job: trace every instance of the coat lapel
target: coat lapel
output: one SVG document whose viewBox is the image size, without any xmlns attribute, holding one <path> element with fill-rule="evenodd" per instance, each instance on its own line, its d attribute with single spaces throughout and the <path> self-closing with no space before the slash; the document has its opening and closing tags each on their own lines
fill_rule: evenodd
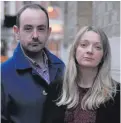
<svg viewBox="0 0 121 123">
<path fill-rule="evenodd" d="M 60 64 L 62 64 L 62 61 L 61 61 L 50 52 L 45 48 L 44 49 L 45 51 L 49 60 L 48 65 L 49 69 L 50 81 L 51 82 L 53 82 L 56 78 L 57 72 L 58 74 L 58 69 L 60 68 Z"/>
<path fill-rule="evenodd" d="M 51 83 L 55 78 L 57 73 L 58 68 L 59 67 L 55 66 L 55 64 L 50 64 L 49 66 L 49 70 L 50 80 Z"/>
</svg>

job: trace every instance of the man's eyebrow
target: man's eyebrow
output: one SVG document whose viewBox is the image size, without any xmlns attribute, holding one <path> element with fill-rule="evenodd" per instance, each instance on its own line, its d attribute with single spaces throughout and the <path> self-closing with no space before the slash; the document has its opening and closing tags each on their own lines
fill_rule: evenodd
<svg viewBox="0 0 121 123">
<path fill-rule="evenodd" d="M 23 26 L 25 27 L 32 27 L 32 25 L 27 24 L 25 25 Z"/>
<path fill-rule="evenodd" d="M 44 25 L 38 25 L 37 28 L 46 28 L 48 26 Z M 29 24 L 25 24 L 27 25 L 24 25 L 24 27 L 33 27 L 33 26 Z"/>
<path fill-rule="evenodd" d="M 36 27 L 42 27 L 46 28 L 48 26 L 44 25 L 39 25 Z"/>
</svg>

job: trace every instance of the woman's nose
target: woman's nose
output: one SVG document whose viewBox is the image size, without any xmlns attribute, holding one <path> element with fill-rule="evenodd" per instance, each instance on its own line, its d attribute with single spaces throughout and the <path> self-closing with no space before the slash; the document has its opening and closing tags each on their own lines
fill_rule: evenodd
<svg viewBox="0 0 121 123">
<path fill-rule="evenodd" d="M 89 46 L 87 49 L 87 53 L 88 53 L 92 54 L 93 52 L 93 46 Z"/>
</svg>

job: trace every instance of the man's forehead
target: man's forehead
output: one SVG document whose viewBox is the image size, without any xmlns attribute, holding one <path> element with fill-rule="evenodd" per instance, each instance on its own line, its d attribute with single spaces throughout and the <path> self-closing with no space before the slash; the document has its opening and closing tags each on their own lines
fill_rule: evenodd
<svg viewBox="0 0 121 123">
<path fill-rule="evenodd" d="M 20 18 L 22 18 L 30 15 L 31 17 L 31 15 L 34 16 L 33 12 L 34 13 L 38 13 L 36 14 L 46 16 L 45 12 L 42 10 L 38 8 L 28 8 L 26 9 L 21 13 Z"/>
<path fill-rule="evenodd" d="M 23 11 L 20 17 L 20 23 L 23 22 L 21 23 L 25 22 L 24 23 L 31 22 L 32 23 L 34 21 L 38 21 L 35 19 L 39 19 L 40 23 L 44 23 L 48 20 L 44 20 L 47 19 L 46 14 L 42 11 L 44 10 L 32 8 L 27 8 L 27 9 Z M 26 22 L 26 21 L 27 21 L 28 22 Z"/>
</svg>

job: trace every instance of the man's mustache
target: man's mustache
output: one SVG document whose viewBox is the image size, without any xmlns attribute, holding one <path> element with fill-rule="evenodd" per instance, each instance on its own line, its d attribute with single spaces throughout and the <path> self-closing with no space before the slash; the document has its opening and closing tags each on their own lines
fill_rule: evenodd
<svg viewBox="0 0 121 123">
<path fill-rule="evenodd" d="M 39 42 L 38 43 L 40 42 L 38 38 L 35 38 L 31 39 L 35 42 Z"/>
</svg>

